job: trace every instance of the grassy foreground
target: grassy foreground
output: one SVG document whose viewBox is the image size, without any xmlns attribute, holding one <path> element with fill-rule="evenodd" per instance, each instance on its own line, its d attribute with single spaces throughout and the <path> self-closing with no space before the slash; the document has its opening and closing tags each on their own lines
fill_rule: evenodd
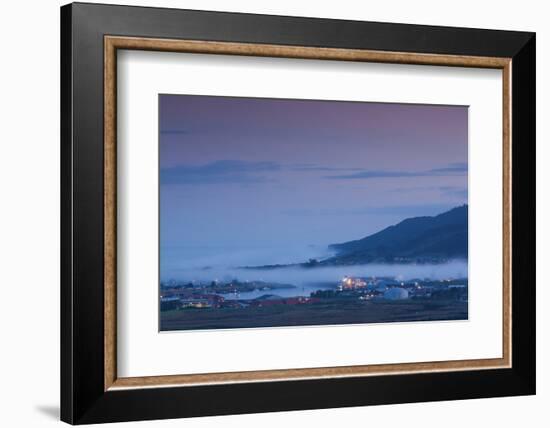
<svg viewBox="0 0 550 428">
<path fill-rule="evenodd" d="M 160 321 L 160 331 L 181 330 L 195 330 L 241 328 L 291 326 L 378 323 L 416 321 L 457 320 L 466 320 L 468 316 L 468 302 L 437 300 L 375 301 L 344 301 L 338 300 L 302 305 L 281 305 L 261 307 L 210 309 L 190 309 L 161 312 Z"/>
</svg>

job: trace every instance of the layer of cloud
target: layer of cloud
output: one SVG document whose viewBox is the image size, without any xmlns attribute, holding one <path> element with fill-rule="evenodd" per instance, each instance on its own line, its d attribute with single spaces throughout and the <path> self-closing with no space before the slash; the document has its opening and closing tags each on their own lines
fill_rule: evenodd
<svg viewBox="0 0 550 428">
<path fill-rule="evenodd" d="M 451 164 L 444 167 L 421 171 L 409 171 L 375 170 L 364 170 L 350 174 L 334 175 L 325 176 L 324 178 L 329 179 L 338 180 L 342 179 L 346 180 L 385 178 L 399 178 L 422 177 L 445 176 L 465 175 L 468 170 L 467 164 L 459 163 Z"/>
<path fill-rule="evenodd" d="M 281 166 L 275 162 L 251 162 L 236 160 L 222 160 L 199 166 L 195 166 L 181 165 L 173 167 L 161 169 L 160 176 L 161 185 L 172 184 L 206 184 L 229 183 L 260 183 L 270 181 L 264 174 L 280 170 Z"/>
<path fill-rule="evenodd" d="M 431 172 L 434 173 L 465 173 L 468 171 L 468 167 L 467 163 L 452 163 L 442 168 L 432 169 Z"/>
<path fill-rule="evenodd" d="M 431 216 L 439 214 L 454 208 L 455 205 L 451 203 L 445 204 L 415 204 L 387 206 L 368 206 L 348 208 L 340 207 L 321 209 L 302 208 L 288 209 L 280 213 L 291 216 L 342 216 L 348 215 L 352 216 L 359 215 L 382 215 L 399 216 L 403 218 L 417 216 Z"/>
<path fill-rule="evenodd" d="M 289 165 L 289 169 L 294 171 L 315 172 L 317 171 L 322 172 L 351 171 L 361 171 L 361 168 L 353 168 L 335 167 L 331 167 L 322 165 L 307 163 L 302 163 L 298 164 Z"/>
<path fill-rule="evenodd" d="M 342 174 L 322 176 L 323 179 L 340 180 L 353 180 L 383 178 L 439 177 L 444 176 L 461 176 L 467 174 L 468 168 L 466 163 L 454 163 L 438 168 L 421 171 L 375 170 L 366 170 L 359 168 L 346 168 L 304 163 L 300 164 L 284 165 L 271 161 L 265 161 L 253 162 L 237 160 L 221 160 L 199 166 L 181 165 L 160 169 L 161 184 L 206 184 L 229 183 L 260 183 L 274 180 L 267 178 L 266 173 L 285 171 L 314 172 L 343 172 Z M 450 187 L 445 193 L 451 194 Z M 455 196 L 459 195 L 458 191 Z"/>
<path fill-rule="evenodd" d="M 191 132 L 187 130 L 181 129 L 164 129 L 160 131 L 161 135 L 187 135 L 191 134 Z"/>
</svg>

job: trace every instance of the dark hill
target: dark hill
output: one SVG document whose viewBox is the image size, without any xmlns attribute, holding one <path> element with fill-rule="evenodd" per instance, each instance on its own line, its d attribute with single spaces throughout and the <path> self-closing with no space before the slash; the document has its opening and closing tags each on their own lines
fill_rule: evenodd
<svg viewBox="0 0 550 428">
<path fill-rule="evenodd" d="M 464 205 L 432 217 L 420 217 L 410 218 L 374 234 L 358 240 L 337 244 L 333 244 L 328 247 L 337 252 L 335 256 L 320 262 L 324 265 L 357 264 L 377 262 L 439 262 L 451 259 L 465 259 L 468 255 L 468 206 Z"/>
</svg>

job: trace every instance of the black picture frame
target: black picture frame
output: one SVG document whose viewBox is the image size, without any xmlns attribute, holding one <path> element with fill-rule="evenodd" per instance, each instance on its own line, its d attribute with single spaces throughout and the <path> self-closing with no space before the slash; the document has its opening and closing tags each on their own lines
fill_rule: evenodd
<svg viewBox="0 0 550 428">
<path fill-rule="evenodd" d="M 339 407 L 535 394 L 535 100 L 535 33 L 259 15 L 75 3 L 61 7 L 61 420 L 73 424 L 78 424 Z M 104 391 L 104 237 L 103 129 L 104 111 L 104 35 L 358 49 L 436 54 L 505 57 L 512 59 L 512 306 L 512 368 L 357 377 L 225 384 L 203 386 L 151 388 Z"/>
</svg>

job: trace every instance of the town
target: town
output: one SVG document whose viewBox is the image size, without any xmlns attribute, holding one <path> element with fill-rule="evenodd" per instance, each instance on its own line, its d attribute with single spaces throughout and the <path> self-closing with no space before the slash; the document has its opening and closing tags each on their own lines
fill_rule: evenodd
<svg viewBox="0 0 550 428">
<path fill-rule="evenodd" d="M 242 309 L 250 307 L 263 307 L 281 305 L 310 305 L 330 301 L 336 302 L 355 301 L 360 302 L 375 301 L 436 301 L 440 300 L 468 302 L 468 282 L 467 278 L 438 280 L 416 280 L 401 281 L 391 277 L 370 278 L 346 276 L 337 283 L 331 285 L 325 284 L 307 295 L 279 296 L 276 291 L 284 290 L 285 294 L 299 294 L 296 286 L 288 284 L 267 283 L 262 281 L 241 281 L 236 280 L 225 282 L 213 281 L 209 283 L 197 282 L 179 283 L 173 281 L 161 284 L 160 311 L 170 311 L 192 309 Z M 247 294 L 258 294 L 258 290 L 264 292 L 260 296 L 247 298 Z"/>
</svg>

